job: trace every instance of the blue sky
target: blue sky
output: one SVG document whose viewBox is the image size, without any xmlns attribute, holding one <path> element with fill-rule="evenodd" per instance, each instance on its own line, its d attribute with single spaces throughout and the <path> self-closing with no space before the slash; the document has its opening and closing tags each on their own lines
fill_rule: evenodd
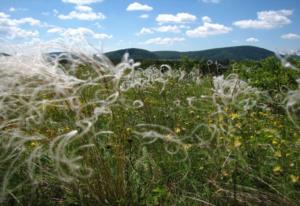
<svg viewBox="0 0 300 206">
<path fill-rule="evenodd" d="M 0 38 L 2 42 L 16 43 L 41 42 L 62 38 L 72 38 L 85 37 L 90 43 L 96 47 L 102 48 L 104 52 L 123 48 L 134 47 L 152 50 L 172 50 L 187 51 L 239 45 L 254 45 L 277 51 L 300 50 L 300 5 L 299 0 L 21 0 L 20 0 L 1 0 L 0 11 Z"/>
</svg>

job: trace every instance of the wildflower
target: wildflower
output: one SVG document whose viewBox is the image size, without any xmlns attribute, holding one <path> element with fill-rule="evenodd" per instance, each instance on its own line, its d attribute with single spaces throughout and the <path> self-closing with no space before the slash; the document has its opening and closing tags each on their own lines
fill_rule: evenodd
<svg viewBox="0 0 300 206">
<path fill-rule="evenodd" d="M 167 134 L 165 137 L 165 140 L 170 141 L 172 140 L 173 136 L 171 134 Z"/>
<path fill-rule="evenodd" d="M 276 151 L 275 153 L 274 151 L 274 156 L 277 157 L 282 157 L 282 155 L 281 151 Z"/>
<path fill-rule="evenodd" d="M 129 133 L 131 133 L 132 129 L 130 128 L 126 128 L 126 132 Z"/>
<path fill-rule="evenodd" d="M 277 165 L 273 167 L 273 173 L 277 174 L 282 172 L 282 167 L 279 165 Z"/>
<path fill-rule="evenodd" d="M 241 125 L 242 124 L 238 123 L 236 125 L 237 128 L 241 129 Z"/>
<path fill-rule="evenodd" d="M 267 113 L 261 112 L 258 113 L 262 116 L 267 116 Z"/>
<path fill-rule="evenodd" d="M 234 146 L 235 148 L 239 148 L 242 144 L 240 140 L 240 138 L 235 138 L 234 142 Z"/>
<path fill-rule="evenodd" d="M 227 171 L 223 171 L 222 174 L 225 178 L 226 177 L 230 175 L 229 174 Z"/>
<path fill-rule="evenodd" d="M 185 150 L 189 150 L 192 146 L 192 144 L 183 144 L 184 151 Z"/>
<path fill-rule="evenodd" d="M 296 165 L 294 163 L 290 163 L 290 167 L 294 167 Z"/>
<path fill-rule="evenodd" d="M 177 134 L 181 132 L 181 129 L 177 127 L 176 129 L 175 127 L 175 133 L 177 133 Z"/>
<path fill-rule="evenodd" d="M 234 120 L 239 118 L 239 114 L 235 113 L 231 113 L 229 116 L 231 120 Z"/>
<path fill-rule="evenodd" d="M 277 139 L 273 139 L 272 142 L 273 145 L 277 145 L 278 144 L 278 140 Z"/>
<path fill-rule="evenodd" d="M 300 177 L 295 175 L 290 175 L 291 182 L 293 183 L 297 183 L 299 181 Z"/>
<path fill-rule="evenodd" d="M 189 114 L 194 114 L 194 112 L 195 111 L 191 110 L 190 109 Z"/>
<path fill-rule="evenodd" d="M 37 146 L 37 142 L 36 141 L 32 141 L 30 145 L 33 147 L 36 147 Z"/>
</svg>

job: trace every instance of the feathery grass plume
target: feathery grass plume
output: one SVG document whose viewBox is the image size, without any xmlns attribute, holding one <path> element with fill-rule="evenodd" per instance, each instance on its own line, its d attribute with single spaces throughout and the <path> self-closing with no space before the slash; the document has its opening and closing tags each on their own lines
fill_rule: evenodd
<svg viewBox="0 0 300 206">
<path fill-rule="evenodd" d="M 6 205 L 17 203 L 27 205 L 66 205 L 70 204 L 85 205 L 169 205 L 175 203 L 186 205 L 202 204 L 211 205 L 240 204 L 249 205 L 257 205 L 265 203 L 272 205 L 294 205 L 300 203 L 297 190 L 299 167 L 299 128 L 298 114 L 299 108 L 299 93 L 297 89 L 289 91 L 286 98 L 287 114 L 274 109 L 272 103 L 278 100 L 261 88 L 255 88 L 248 80 L 237 74 L 231 74 L 220 76 L 202 75 L 196 71 L 187 72 L 167 65 L 153 66 L 143 69 L 126 54 L 118 65 L 113 65 L 108 58 L 81 40 L 44 44 L 40 44 L 29 54 L 16 53 L 8 57 L 0 57 L 0 203 Z M 213 62 L 209 61 L 207 66 L 212 66 Z M 289 123 L 291 118 L 295 125 Z"/>
</svg>

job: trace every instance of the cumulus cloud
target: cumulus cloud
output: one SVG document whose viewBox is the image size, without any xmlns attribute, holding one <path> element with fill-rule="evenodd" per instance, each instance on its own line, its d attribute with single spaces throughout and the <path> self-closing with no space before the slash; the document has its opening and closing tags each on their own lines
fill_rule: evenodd
<svg viewBox="0 0 300 206">
<path fill-rule="evenodd" d="M 275 11 L 269 10 L 271 11 L 262 11 L 257 13 L 257 19 L 253 20 L 254 19 L 243 20 L 237 21 L 232 24 L 240 28 L 245 29 L 251 28 L 252 29 L 271 29 L 281 27 L 283 26 L 291 23 L 291 20 L 288 18 L 293 14 L 293 10 L 279 10 Z"/>
<path fill-rule="evenodd" d="M 151 34 L 155 32 L 152 30 L 153 29 L 143 27 L 136 35 L 138 36 L 147 34 Z"/>
<path fill-rule="evenodd" d="M 293 40 L 300 39 L 300 35 L 292 33 L 287 33 L 289 34 L 285 34 L 281 36 L 282 39 L 291 40 Z"/>
<path fill-rule="evenodd" d="M 196 21 L 197 17 L 191 14 L 187 13 L 177 13 L 176 15 L 170 14 L 159 14 L 156 19 L 156 20 L 159 24 L 170 23 L 174 23 L 181 24 L 190 23 Z"/>
<path fill-rule="evenodd" d="M 143 27 L 137 34 L 138 36 L 146 34 L 152 34 L 156 32 L 160 32 L 167 33 L 167 32 L 172 33 L 180 33 L 181 31 L 180 27 L 179 27 L 175 25 L 166 25 L 168 26 L 163 26 L 148 28 Z"/>
<path fill-rule="evenodd" d="M 18 38 L 29 38 L 38 37 L 40 33 L 36 30 L 32 30 L 24 29 L 22 27 L 23 25 L 36 26 L 42 26 L 40 20 L 35 19 L 31 17 L 27 17 L 19 19 L 13 19 L 9 17 L 11 16 L 5 13 L 1 12 L 0 13 L 0 34 L 1 34 L 7 38 L 11 39 Z"/>
<path fill-rule="evenodd" d="M 149 15 L 147 14 L 143 14 L 139 16 L 140 18 L 145 19 L 149 18 Z"/>
<path fill-rule="evenodd" d="M 106 16 L 100 12 L 97 13 L 93 11 L 91 7 L 87 6 L 77 5 L 79 6 L 76 6 L 74 11 L 71 11 L 69 14 L 65 15 L 61 14 L 57 17 L 63 20 L 77 19 L 79 20 L 90 21 L 101 20 L 106 19 Z"/>
<path fill-rule="evenodd" d="M 126 10 L 129 11 L 152 11 L 153 9 L 152 7 L 146 4 L 143 4 L 136 2 L 129 4 Z"/>
<path fill-rule="evenodd" d="M 51 33 L 56 33 L 63 37 L 70 38 L 82 38 L 91 37 L 95 39 L 102 40 L 108 39 L 112 38 L 112 36 L 104 33 L 97 33 L 90 29 L 84 27 L 74 28 L 68 28 L 66 29 L 58 27 L 53 27 L 46 32 Z"/>
<path fill-rule="evenodd" d="M 88 6 L 82 5 L 77 5 L 76 8 L 76 10 L 83 12 L 91 12 L 92 10 L 92 8 Z"/>
<path fill-rule="evenodd" d="M 88 5 L 94 3 L 102 2 L 104 0 L 62 0 L 62 2 L 66 3 L 70 3 L 78 5 Z"/>
<path fill-rule="evenodd" d="M 249 38 L 248 39 L 247 37 L 246 42 L 251 43 L 256 43 L 260 41 L 256 38 L 252 37 Z"/>
<path fill-rule="evenodd" d="M 148 44 L 163 45 L 171 45 L 177 42 L 181 42 L 185 40 L 184 38 L 176 37 L 172 38 L 166 37 L 167 38 L 158 37 L 157 38 L 153 38 L 148 40 L 145 42 L 144 43 L 144 44 Z"/>
<path fill-rule="evenodd" d="M 210 36 L 219 35 L 228 33 L 232 30 L 231 28 L 221 24 L 213 23 L 210 17 L 206 16 L 202 18 L 203 24 L 203 25 L 191 30 L 186 31 L 186 35 L 190 37 L 197 38 L 204 38 Z"/>
<path fill-rule="evenodd" d="M 166 26 L 161 26 L 154 29 L 158 32 L 169 32 L 176 33 L 180 33 L 181 31 L 179 27 L 175 25 L 172 26 L 170 25 Z"/>
</svg>

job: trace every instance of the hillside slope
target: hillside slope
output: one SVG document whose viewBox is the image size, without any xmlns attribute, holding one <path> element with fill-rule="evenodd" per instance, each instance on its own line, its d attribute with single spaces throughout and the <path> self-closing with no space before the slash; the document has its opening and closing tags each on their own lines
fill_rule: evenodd
<svg viewBox="0 0 300 206">
<path fill-rule="evenodd" d="M 176 51 L 155 51 L 153 52 L 142 49 L 131 48 L 129 49 L 125 49 L 104 53 L 112 60 L 121 60 L 122 56 L 127 52 L 128 52 L 131 58 L 138 60 L 179 60 L 183 56 L 187 56 L 192 59 L 203 59 L 222 60 L 226 59 L 235 60 L 261 60 L 274 55 L 274 52 L 269 50 L 257 47 L 251 46 L 238 46 L 234 47 L 229 47 L 212 49 L 199 51 L 180 52 Z"/>
</svg>

